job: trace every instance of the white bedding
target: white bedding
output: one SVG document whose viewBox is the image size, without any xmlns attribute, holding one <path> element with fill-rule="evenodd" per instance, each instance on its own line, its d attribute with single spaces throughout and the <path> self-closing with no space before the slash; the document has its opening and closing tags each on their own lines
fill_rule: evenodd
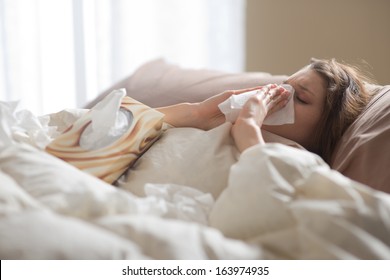
<svg viewBox="0 0 390 280">
<path fill-rule="evenodd" d="M 48 154 L 32 144 L 36 144 L 55 135 L 54 125 L 63 128 L 83 112 L 68 111 L 52 115 L 50 126 L 43 121 L 27 127 L 2 103 L 0 133 L 0 259 L 267 259 L 390 259 L 390 196 L 357 183 L 332 170 L 318 157 L 305 151 L 276 143 L 252 147 L 239 156 L 228 136 L 229 123 L 207 132 L 191 129 L 173 129 L 166 131 L 162 138 L 147 151 L 138 163 L 123 176 L 116 186 L 109 185 Z M 195 138 L 199 141 L 188 141 Z"/>
</svg>

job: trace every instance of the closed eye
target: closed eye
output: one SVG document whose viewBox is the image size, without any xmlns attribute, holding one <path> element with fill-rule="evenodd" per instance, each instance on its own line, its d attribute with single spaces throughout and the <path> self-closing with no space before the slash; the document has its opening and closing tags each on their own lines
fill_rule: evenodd
<svg viewBox="0 0 390 280">
<path fill-rule="evenodd" d="M 304 104 L 308 104 L 308 103 L 299 97 L 298 94 L 295 94 L 295 99 L 300 103 Z"/>
</svg>

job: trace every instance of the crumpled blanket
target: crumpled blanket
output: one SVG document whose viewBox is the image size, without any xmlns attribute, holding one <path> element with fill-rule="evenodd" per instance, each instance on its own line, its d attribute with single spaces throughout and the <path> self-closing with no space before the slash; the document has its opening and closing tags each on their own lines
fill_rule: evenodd
<svg viewBox="0 0 390 280">
<path fill-rule="evenodd" d="M 206 191 L 190 186 L 167 183 L 148 183 L 144 185 L 145 196 L 140 197 L 125 189 L 107 184 L 44 152 L 39 146 L 31 144 L 33 133 L 23 125 L 11 111 L 3 107 L 0 111 L 1 122 L 0 135 L 0 259 L 390 259 L 390 196 L 357 183 L 332 170 L 318 157 L 306 151 L 275 143 L 255 146 L 242 153 L 228 171 L 226 188 L 216 197 Z M 70 115 L 68 111 L 52 117 L 49 122 L 38 122 L 34 129 L 45 131 L 43 139 L 50 138 L 56 123 L 65 127 L 61 114 Z M 222 126 L 211 133 L 224 132 L 227 128 Z M 15 130 L 20 137 L 14 137 Z"/>
</svg>

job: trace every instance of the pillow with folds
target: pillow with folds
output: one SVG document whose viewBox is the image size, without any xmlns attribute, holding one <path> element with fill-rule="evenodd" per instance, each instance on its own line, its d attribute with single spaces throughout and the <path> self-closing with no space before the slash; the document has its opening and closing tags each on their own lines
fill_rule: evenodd
<svg viewBox="0 0 390 280">
<path fill-rule="evenodd" d="M 208 131 L 192 128 L 171 128 L 165 131 L 163 135 L 117 182 L 118 187 L 128 190 L 134 194 L 140 196 L 145 196 L 145 187 L 147 183 L 166 184 L 170 183 L 173 184 L 189 186 L 206 193 L 211 193 L 215 200 L 225 188 L 227 184 L 230 168 L 238 159 L 239 153 L 230 134 L 231 123 L 227 123 Z M 281 143 L 299 148 L 302 147 L 294 142 L 263 130 L 263 135 L 266 142 L 272 142 Z"/>
<path fill-rule="evenodd" d="M 379 87 L 379 91 L 372 99 L 363 112 L 347 130 L 342 137 L 335 150 L 332 162 L 331 167 L 339 171 L 352 179 L 365 184 L 379 190 L 390 193 L 390 174 L 389 170 L 390 162 L 390 152 L 389 148 L 390 136 L 390 86 Z"/>
<path fill-rule="evenodd" d="M 283 75 L 271 75 L 270 73 L 260 72 L 229 73 L 225 72 L 206 69 L 197 69 L 183 68 L 173 64 L 168 63 L 162 59 L 157 59 L 144 64 L 140 67 L 130 76 L 109 88 L 94 100 L 84 107 L 91 108 L 113 90 L 120 88 L 126 88 L 127 95 L 151 107 L 160 107 L 185 102 L 199 102 L 224 91 L 229 90 L 249 88 L 272 83 L 281 84 L 287 77 Z"/>
<path fill-rule="evenodd" d="M 161 138 L 137 161 L 135 165 L 126 172 L 117 182 L 118 186 L 129 191 L 138 196 L 145 196 L 145 185 L 148 183 L 165 184 L 174 184 L 188 186 L 212 194 L 214 198 L 218 197 L 226 185 L 230 166 L 237 161 L 239 154 L 236 148 L 233 140 L 230 136 L 230 122 L 208 131 L 192 128 L 171 128 L 165 131 Z"/>
</svg>

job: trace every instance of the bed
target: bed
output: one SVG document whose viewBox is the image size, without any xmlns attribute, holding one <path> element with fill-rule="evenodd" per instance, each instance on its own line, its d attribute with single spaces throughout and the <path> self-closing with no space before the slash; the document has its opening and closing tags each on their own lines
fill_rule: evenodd
<svg viewBox="0 0 390 280">
<path fill-rule="evenodd" d="M 167 128 L 152 146 L 111 185 L 46 152 L 43 147 L 86 113 L 115 88 L 125 88 L 128 96 L 150 107 L 157 107 L 182 102 L 196 102 L 228 89 L 246 88 L 269 83 L 281 83 L 286 77 L 263 72 L 249 73 L 227 73 L 205 69 L 185 69 L 160 59 L 144 64 L 128 78 L 116 84 L 87 105 L 85 109 L 68 109 L 45 116 L 34 116 L 27 111 L 17 112 L 13 103 L 1 102 L 0 149 L 0 259 L 272 259 L 390 259 L 390 154 L 389 150 L 390 130 L 390 86 L 368 85 L 375 96 L 362 114 L 345 133 L 337 147 L 330 166 L 317 156 L 302 149 L 296 143 L 271 134 L 265 134 L 267 144 L 263 147 L 255 146 L 239 155 L 229 133 L 231 124 L 227 123 L 208 131 L 186 128 Z"/>
</svg>

